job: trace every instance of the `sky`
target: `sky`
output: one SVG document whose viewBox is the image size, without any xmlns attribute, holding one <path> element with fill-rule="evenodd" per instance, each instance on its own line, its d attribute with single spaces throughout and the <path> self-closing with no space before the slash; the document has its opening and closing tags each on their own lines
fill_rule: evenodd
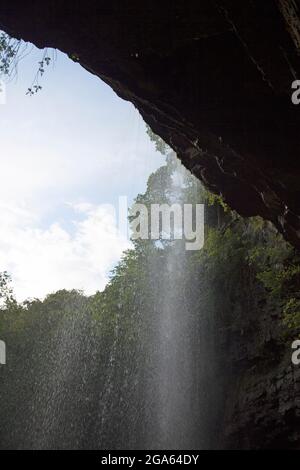
<svg viewBox="0 0 300 470">
<path fill-rule="evenodd" d="M 15 294 L 19 302 L 29 298 L 41 298 L 60 289 L 82 289 L 88 296 L 104 288 L 108 281 L 110 271 L 130 244 L 127 237 L 117 231 L 117 219 L 114 215 L 113 206 L 118 214 L 118 201 L 120 196 L 127 196 L 129 205 L 138 194 L 145 191 L 148 176 L 164 163 L 164 159 L 155 149 L 147 134 L 143 120 L 132 104 L 119 98 L 106 84 L 61 53 L 49 54 L 52 59 L 39 83 L 44 87 L 34 96 L 25 95 L 31 85 L 44 52 L 30 46 L 28 50 L 29 54 L 19 63 L 17 76 L 5 84 L 6 100 L 0 106 L 1 161 L 0 170 L 0 271 L 8 271 L 12 277 Z"/>
</svg>

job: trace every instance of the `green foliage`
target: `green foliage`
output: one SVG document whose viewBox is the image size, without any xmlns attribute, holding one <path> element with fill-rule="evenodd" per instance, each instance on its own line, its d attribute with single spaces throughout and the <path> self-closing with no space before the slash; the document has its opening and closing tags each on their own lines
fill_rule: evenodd
<svg viewBox="0 0 300 470">
<path fill-rule="evenodd" d="M 81 61 L 80 60 L 79 56 L 75 53 L 73 53 L 69 55 L 69 57 L 72 61 L 77 62 Z"/>
<path fill-rule="evenodd" d="M 285 295 L 286 290 L 285 290 L 287 286 L 292 284 L 293 280 L 300 274 L 300 266 L 291 265 L 287 266 L 273 265 L 273 270 L 271 267 L 257 274 L 257 278 L 261 281 L 266 289 L 270 292 L 272 296 L 277 297 L 281 297 Z"/>
<path fill-rule="evenodd" d="M 165 155 L 170 151 L 170 147 L 157 135 L 153 132 L 149 125 L 146 125 L 146 131 L 151 141 L 154 142 L 156 150 L 164 155 Z"/>
<path fill-rule="evenodd" d="M 223 208 L 224 212 L 226 212 L 230 211 L 229 207 L 228 206 L 224 201 L 221 195 L 219 195 L 212 193 L 208 191 L 205 191 L 205 198 L 207 202 L 208 206 L 214 206 L 219 205 Z"/>
<path fill-rule="evenodd" d="M 268 269 L 257 274 L 257 278 L 261 281 L 266 289 L 271 292 L 272 295 L 277 297 L 281 295 L 283 279 L 283 271 L 279 270 L 279 271 L 272 269 Z"/>
<path fill-rule="evenodd" d="M 269 224 L 264 223 L 260 228 L 263 235 L 255 246 L 251 248 L 248 258 L 249 264 L 255 267 L 256 271 L 256 276 L 275 304 L 280 307 L 283 319 L 283 325 L 291 329 L 300 329 L 300 324 L 299 307 L 297 298 L 300 298 L 300 266 L 298 256 L 294 249 L 287 243 L 282 238 Z M 259 229 L 257 225 L 254 225 L 254 229 L 257 233 Z"/>
<path fill-rule="evenodd" d="M 287 300 L 284 305 L 283 310 L 283 323 L 290 329 L 299 330 L 300 326 L 300 299 L 297 299 L 293 297 Z"/>
<path fill-rule="evenodd" d="M 19 51 L 20 41 L 12 39 L 6 33 L 1 33 L 0 36 L 0 74 L 5 75 L 9 75 L 15 60 Z"/>
<path fill-rule="evenodd" d="M 5 33 L 0 33 L 0 75 L 10 77 L 16 75 L 19 61 L 26 55 L 25 52 L 28 45 L 21 41 L 11 37 Z M 38 63 L 38 68 L 31 86 L 27 90 L 27 95 L 31 96 L 37 94 L 42 88 L 39 82 L 43 76 L 47 67 L 49 66 L 52 60 L 48 53 L 47 49 L 45 49 L 41 59 Z"/>
<path fill-rule="evenodd" d="M 39 82 L 39 79 L 42 78 L 45 72 L 45 67 L 47 67 L 50 65 L 51 59 L 47 54 L 47 50 L 46 50 L 43 55 L 43 56 L 42 60 L 38 63 L 38 69 L 32 84 L 28 89 L 26 94 L 30 96 L 37 94 L 41 89 L 42 91 L 42 87 Z"/>
<path fill-rule="evenodd" d="M 11 304 L 15 302 L 14 298 L 13 291 L 11 284 L 11 278 L 9 274 L 5 271 L 6 272 L 0 273 L 0 302 L 3 304 L 1 305 L 6 307 Z"/>
<path fill-rule="evenodd" d="M 201 344 L 207 344 L 202 335 L 211 329 L 213 342 L 218 343 L 218 338 L 224 339 L 224 329 L 239 335 L 246 328 L 257 333 L 257 320 L 262 313 L 273 312 L 282 313 L 284 329 L 298 328 L 300 324 L 300 268 L 298 256 L 269 223 L 259 218 L 243 219 L 227 208 L 219 197 L 210 195 L 190 173 L 184 169 L 172 154 L 168 154 L 164 165 L 150 176 L 145 193 L 137 196 L 136 201 L 149 207 L 153 203 L 171 203 L 175 195 L 174 174 L 180 175 L 182 191 L 181 203 L 206 203 L 206 228 L 204 248 L 199 251 L 182 253 L 178 248 L 180 243 L 164 241 L 159 248 L 154 240 L 135 240 L 133 249 L 127 251 L 111 273 L 110 281 L 104 290 L 88 298 L 79 291 L 61 291 L 48 295 L 43 301 L 35 299 L 19 304 L 15 301 L 7 272 L 0 275 L 0 298 L 3 303 L 0 314 L 1 338 L 9 344 L 10 363 L 6 369 L 1 369 L 3 392 L 10 398 L 0 405 L 0 418 L 3 428 L 1 439 L 2 445 L 15 439 L 17 422 L 22 430 L 21 447 L 33 413 L 33 423 L 39 418 L 35 415 L 32 388 L 43 403 L 47 403 L 44 413 L 55 409 L 59 417 L 56 426 L 64 427 L 66 422 L 73 424 L 67 429 L 73 440 L 85 445 L 105 448 L 124 445 L 139 446 L 138 440 L 128 444 L 128 435 L 143 438 L 143 423 L 152 418 L 151 397 L 145 393 L 147 374 L 155 373 L 152 357 L 161 353 L 160 339 L 161 311 L 165 303 L 164 292 L 171 293 L 175 275 L 180 287 L 176 301 L 183 314 L 195 317 L 195 331 L 189 333 L 199 340 L 199 356 L 208 354 L 201 349 Z M 76 428 L 76 423 L 83 423 L 88 435 L 88 445 L 72 434 Z M 55 430 L 50 429 L 52 444 L 68 448 L 68 441 L 56 443 Z M 62 369 L 63 382 L 56 384 L 57 372 Z M 175 264 L 171 276 L 168 270 L 170 259 Z M 46 413 L 42 422 L 53 422 Z M 61 395 L 65 403 L 58 402 Z"/>
<path fill-rule="evenodd" d="M 274 228 L 271 224 L 258 217 L 250 219 L 244 219 L 231 212 L 226 211 L 225 222 L 221 227 L 215 223 L 207 225 L 204 250 L 196 255 L 197 259 L 205 268 L 205 274 L 211 278 L 217 285 L 223 284 L 227 286 L 228 291 L 234 286 L 243 292 L 246 299 L 249 295 L 248 290 L 253 289 L 258 300 L 269 304 L 271 310 L 277 310 L 283 320 L 283 336 L 286 327 L 298 330 L 300 326 L 299 304 L 300 294 L 300 270 L 299 257 L 295 251 Z M 206 194 L 206 200 L 216 208 L 222 206 L 222 202 L 217 198 L 213 197 L 209 199 Z"/>
</svg>

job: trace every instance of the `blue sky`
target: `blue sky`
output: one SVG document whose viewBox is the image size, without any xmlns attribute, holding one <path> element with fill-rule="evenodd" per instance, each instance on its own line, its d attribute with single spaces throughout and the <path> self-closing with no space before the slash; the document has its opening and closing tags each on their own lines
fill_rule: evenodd
<svg viewBox="0 0 300 470">
<path fill-rule="evenodd" d="M 6 83 L 6 103 L 0 105 L 1 160 L 0 189 L 0 269 L 11 273 L 16 294 L 19 301 L 29 297 L 43 297 L 47 294 L 61 288 L 72 288 L 83 289 L 88 295 L 103 288 L 107 281 L 108 272 L 119 259 L 123 250 L 129 247 L 128 241 L 117 232 L 115 219 L 108 204 L 117 206 L 119 196 L 127 196 L 130 204 L 137 193 L 145 191 L 148 175 L 164 163 L 163 157 L 156 152 L 146 133 L 144 122 L 132 104 L 120 99 L 107 85 L 59 52 L 55 61 L 46 68 L 46 73 L 40 82 L 44 89 L 32 97 L 25 94 L 32 82 L 43 52 L 34 48 L 28 56 L 19 63 L 17 78 Z"/>
</svg>

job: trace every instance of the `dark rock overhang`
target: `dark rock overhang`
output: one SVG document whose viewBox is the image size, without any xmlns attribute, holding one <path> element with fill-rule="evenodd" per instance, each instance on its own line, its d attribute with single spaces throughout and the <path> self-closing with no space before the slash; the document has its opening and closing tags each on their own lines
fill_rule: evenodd
<svg viewBox="0 0 300 470">
<path fill-rule="evenodd" d="M 227 203 L 244 216 L 259 215 L 273 222 L 291 243 L 300 248 L 300 164 L 299 147 L 300 107 L 291 103 L 291 84 L 300 74 L 299 52 L 300 38 L 300 0 L 165 0 L 161 1 L 141 0 L 64 0 L 22 1 L 0 0 L 0 28 L 14 36 L 34 43 L 39 47 L 53 47 L 77 57 L 83 66 L 109 84 L 119 96 L 133 103 L 153 130 L 172 146 L 185 165 L 214 192 L 222 195 Z"/>
</svg>

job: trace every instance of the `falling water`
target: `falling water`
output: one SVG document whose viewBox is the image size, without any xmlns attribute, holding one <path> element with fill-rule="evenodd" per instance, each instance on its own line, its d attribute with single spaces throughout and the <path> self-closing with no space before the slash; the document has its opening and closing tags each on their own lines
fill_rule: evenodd
<svg viewBox="0 0 300 470">
<path fill-rule="evenodd" d="M 193 360 L 190 339 L 193 328 L 193 321 L 188 316 L 188 311 L 184 310 L 184 293 L 181 287 L 182 278 L 185 274 L 184 265 L 184 246 L 179 242 L 175 243 L 175 250 L 167 259 L 166 269 L 161 287 L 162 291 L 162 305 L 161 316 L 158 323 L 161 352 L 158 359 L 157 369 L 158 401 L 158 445 L 163 448 L 171 449 L 190 448 L 192 412 L 191 403 L 191 379 L 193 371 Z"/>
<path fill-rule="evenodd" d="M 20 444 L 20 448 L 39 449 L 64 449 L 81 448 L 84 438 L 84 427 L 89 415 L 89 405 L 88 382 L 94 371 L 94 362 L 92 358 L 95 352 L 93 346 L 93 334 L 85 314 L 85 305 L 79 299 L 76 305 L 69 304 L 69 315 L 61 319 L 59 326 L 48 344 L 40 345 L 38 349 L 39 358 L 35 378 L 33 393 L 28 403 L 25 417 L 24 430 Z"/>
<path fill-rule="evenodd" d="M 186 251 L 185 240 L 170 240 L 157 251 L 163 253 L 163 264 L 158 256 L 150 256 L 147 261 L 148 277 L 147 295 L 155 300 L 145 310 L 139 305 L 131 324 L 139 331 L 134 343 L 130 343 L 126 326 L 128 312 L 116 298 L 117 310 L 108 332 L 101 330 L 101 324 L 93 319 L 87 310 L 88 299 L 79 295 L 71 296 L 63 317 L 55 327 L 38 326 L 34 334 L 35 344 L 27 363 L 22 365 L 27 371 L 24 390 L 17 385 L 16 403 L 1 439 L 3 448 L 54 449 L 78 449 L 82 448 L 109 449 L 123 448 L 134 449 L 200 449 L 214 446 L 219 389 L 214 366 L 214 330 L 213 320 L 207 310 L 205 287 L 194 283 L 190 271 L 190 252 Z M 173 176 L 173 186 L 171 192 L 171 203 L 185 204 L 183 169 L 179 165 Z M 39 337 L 40 327 L 47 331 L 47 336 Z M 127 344 L 134 344 L 132 351 Z M 51 320 L 46 318 L 38 322 Z M 197 290 L 192 292 L 190 286 Z"/>
<path fill-rule="evenodd" d="M 149 431 L 149 437 L 148 446 L 153 449 L 189 449 L 203 447 L 207 444 L 207 435 L 208 430 L 205 424 L 206 417 L 201 409 L 201 400 L 205 399 L 205 384 L 200 381 L 205 378 L 205 374 L 198 375 L 205 356 L 200 357 L 205 351 L 205 336 L 201 335 L 201 311 L 198 316 L 192 313 L 190 294 L 186 288 L 189 277 L 186 246 L 184 240 L 173 240 L 167 249 L 167 259 L 162 272 L 150 261 L 153 276 L 160 275 L 159 290 L 155 293 L 160 300 L 160 308 L 157 312 L 153 336 L 150 342 L 150 355 L 152 355 L 152 368 L 148 386 L 148 391 L 154 406 L 153 418 Z M 184 200 L 184 170 L 178 163 L 177 169 L 173 176 L 173 184 L 171 202 L 182 205 L 189 202 Z"/>
</svg>

